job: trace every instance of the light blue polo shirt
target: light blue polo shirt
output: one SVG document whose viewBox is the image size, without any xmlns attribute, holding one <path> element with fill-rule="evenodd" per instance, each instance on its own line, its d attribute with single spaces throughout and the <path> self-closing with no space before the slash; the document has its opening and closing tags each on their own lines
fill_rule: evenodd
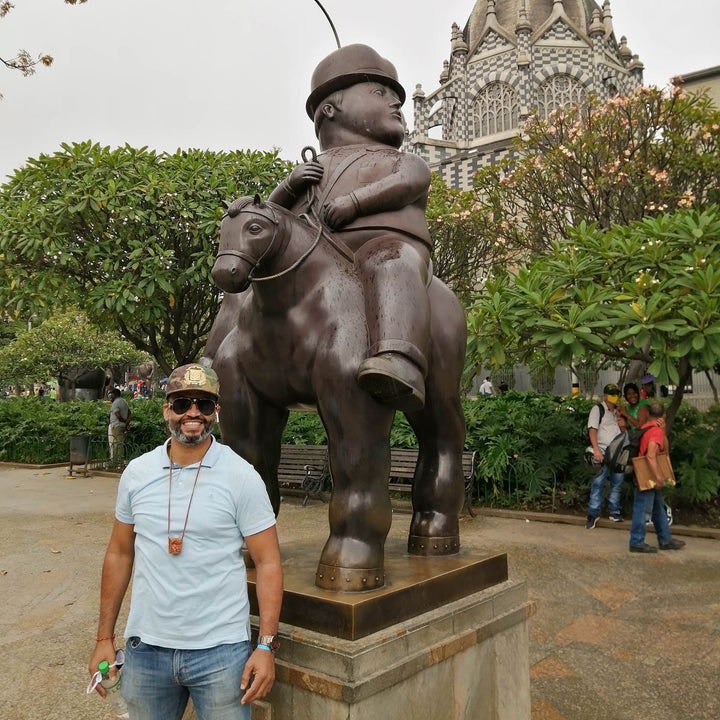
<svg viewBox="0 0 720 720">
<path fill-rule="evenodd" d="M 165 444 L 130 462 L 120 479 L 115 514 L 119 522 L 135 525 L 135 557 L 130 610 L 124 637 L 139 636 L 145 643 L 177 649 L 202 649 L 251 639 L 245 567 L 241 550 L 244 538 L 267 529 L 275 524 L 275 518 L 263 481 L 252 466 L 229 448 L 213 440 L 203 460 L 189 514 L 181 554 L 172 556 L 168 551 L 168 514 L 169 460 Z M 171 536 L 181 536 L 198 466 L 173 466 L 171 509 Z"/>
</svg>

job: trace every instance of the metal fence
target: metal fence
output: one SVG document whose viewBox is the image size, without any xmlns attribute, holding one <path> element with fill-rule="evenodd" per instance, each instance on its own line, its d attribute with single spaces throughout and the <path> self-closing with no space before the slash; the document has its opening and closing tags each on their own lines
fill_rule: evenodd
<svg viewBox="0 0 720 720">
<path fill-rule="evenodd" d="M 91 469 L 121 470 L 132 459 L 154 448 L 134 439 L 126 433 L 119 456 L 111 461 L 107 436 L 88 435 L 90 442 L 73 442 L 79 438 L 84 438 L 88 436 L 71 436 L 66 439 L 27 435 L 15 439 L 5 446 L 0 456 L 1 460 L 26 464 L 55 464 L 67 462 L 73 466 L 86 466 Z"/>
</svg>

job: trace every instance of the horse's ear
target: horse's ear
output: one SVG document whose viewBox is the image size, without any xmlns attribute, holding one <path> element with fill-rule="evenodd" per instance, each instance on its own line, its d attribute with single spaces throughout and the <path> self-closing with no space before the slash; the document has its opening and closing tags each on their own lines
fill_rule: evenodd
<svg viewBox="0 0 720 720">
<path fill-rule="evenodd" d="M 253 204 L 261 208 L 262 208 L 266 205 L 265 204 L 262 198 L 259 193 L 256 193 L 253 200 Z"/>
<path fill-rule="evenodd" d="M 222 199 L 220 200 L 221 204 L 224 210 L 226 211 L 228 210 L 230 205 L 226 200 Z"/>
</svg>

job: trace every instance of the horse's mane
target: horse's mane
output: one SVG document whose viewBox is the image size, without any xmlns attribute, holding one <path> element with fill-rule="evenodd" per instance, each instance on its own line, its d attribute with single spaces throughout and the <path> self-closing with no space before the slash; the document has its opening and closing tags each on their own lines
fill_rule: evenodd
<svg viewBox="0 0 720 720">
<path fill-rule="evenodd" d="M 227 206 L 226 213 L 229 217 L 233 218 L 239 214 L 246 206 L 254 202 L 254 197 L 250 196 L 243 196 L 234 200 Z"/>
</svg>

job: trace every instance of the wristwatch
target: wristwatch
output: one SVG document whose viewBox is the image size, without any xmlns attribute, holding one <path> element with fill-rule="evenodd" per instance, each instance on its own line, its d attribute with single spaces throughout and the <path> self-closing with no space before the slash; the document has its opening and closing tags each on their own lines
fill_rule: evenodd
<svg viewBox="0 0 720 720">
<path fill-rule="evenodd" d="M 262 635 L 258 637 L 257 645 L 259 646 L 263 645 L 267 647 L 274 653 L 279 649 L 280 645 L 280 638 L 276 635 Z"/>
</svg>

